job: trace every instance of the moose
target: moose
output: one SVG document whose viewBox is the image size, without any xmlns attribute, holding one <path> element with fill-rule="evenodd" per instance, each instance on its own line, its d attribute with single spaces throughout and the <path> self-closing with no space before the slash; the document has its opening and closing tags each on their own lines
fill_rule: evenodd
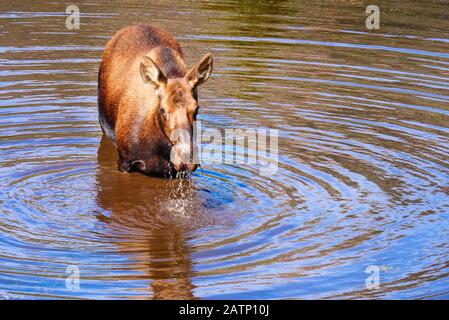
<svg viewBox="0 0 449 320">
<path fill-rule="evenodd" d="M 117 32 L 106 45 L 98 73 L 98 97 L 99 121 L 103 132 L 116 146 L 118 153 L 118 169 L 123 172 L 138 171 L 152 176 L 171 177 L 178 173 L 189 174 L 197 170 L 198 164 L 194 156 L 196 146 L 193 137 L 193 124 L 198 114 L 198 86 L 208 80 L 213 68 L 213 59 L 210 53 L 205 54 L 190 70 L 186 64 L 181 46 L 172 35 L 160 28 L 146 24 L 141 24 L 123 28 Z"/>
</svg>

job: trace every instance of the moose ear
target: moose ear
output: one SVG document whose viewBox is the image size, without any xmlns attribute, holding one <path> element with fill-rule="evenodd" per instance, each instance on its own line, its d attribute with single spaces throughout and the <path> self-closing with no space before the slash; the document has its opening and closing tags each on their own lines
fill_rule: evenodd
<svg viewBox="0 0 449 320">
<path fill-rule="evenodd" d="M 196 86 L 205 82 L 209 77 L 212 71 L 213 65 L 212 53 L 207 53 L 207 54 L 203 56 L 203 58 L 188 71 L 185 77 L 186 79 L 192 86 Z"/>
<path fill-rule="evenodd" d="M 161 85 L 166 83 L 167 79 L 163 73 L 161 71 L 153 60 L 147 56 L 143 56 L 140 63 L 140 71 L 142 78 L 145 83 L 149 83 L 157 87 L 161 86 Z"/>
</svg>

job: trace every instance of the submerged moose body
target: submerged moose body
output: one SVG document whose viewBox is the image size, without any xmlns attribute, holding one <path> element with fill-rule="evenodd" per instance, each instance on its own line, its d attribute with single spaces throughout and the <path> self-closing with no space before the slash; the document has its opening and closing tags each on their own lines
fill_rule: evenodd
<svg viewBox="0 0 449 320">
<path fill-rule="evenodd" d="M 118 170 L 127 172 L 135 170 L 154 176 L 170 176 L 179 172 L 194 172 L 198 166 L 194 155 L 193 126 L 198 110 L 197 87 L 208 79 L 212 70 L 212 56 L 208 53 L 190 69 L 186 65 L 181 47 L 173 36 L 161 29 L 148 25 L 136 25 L 119 30 L 108 43 L 104 51 L 98 75 L 98 96 L 99 120 L 104 134 L 116 145 L 118 153 Z"/>
</svg>

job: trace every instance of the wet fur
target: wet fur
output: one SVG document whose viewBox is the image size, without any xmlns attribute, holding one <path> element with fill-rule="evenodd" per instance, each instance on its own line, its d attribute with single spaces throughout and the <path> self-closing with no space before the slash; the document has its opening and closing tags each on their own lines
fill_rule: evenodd
<svg viewBox="0 0 449 320">
<path fill-rule="evenodd" d="M 147 25 L 137 25 L 121 29 L 108 43 L 104 51 L 98 75 L 98 99 L 100 123 L 104 133 L 116 146 L 119 154 L 118 165 L 119 170 L 128 172 L 135 169 L 151 175 L 166 176 L 172 171 L 169 160 L 170 150 L 170 142 L 160 127 L 158 119 L 159 115 L 157 108 L 157 90 L 143 82 L 139 71 L 141 56 L 148 55 L 156 63 L 167 78 L 183 78 L 188 70 L 184 60 L 182 49 L 174 37 L 161 29 Z M 173 92 L 174 100 L 183 98 Z"/>
</svg>

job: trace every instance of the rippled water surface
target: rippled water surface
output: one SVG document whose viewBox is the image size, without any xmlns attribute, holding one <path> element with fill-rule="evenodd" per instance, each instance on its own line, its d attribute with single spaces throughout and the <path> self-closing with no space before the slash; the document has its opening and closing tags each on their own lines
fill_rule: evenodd
<svg viewBox="0 0 449 320">
<path fill-rule="evenodd" d="M 127 1 L 126 6 L 112 0 L 99 4 L 92 1 L 79 2 L 81 25 L 80 30 L 66 30 L 65 4 L 52 1 L 1 1 L 0 9 L 0 297 L 7 298 L 357 298 L 449 298 L 449 153 L 449 4 L 445 1 L 376 1 L 381 10 L 381 29 L 370 31 L 365 28 L 365 1 L 325 1 L 318 5 L 310 1 L 225 1 Z M 102 137 L 97 119 L 96 78 L 102 50 L 109 38 L 121 27 L 138 22 L 150 22 L 164 27 L 179 39 L 190 65 L 210 50 L 215 58 L 213 78 L 200 89 L 200 119 L 207 128 L 270 128 L 279 130 L 279 160 L 277 173 L 261 177 L 257 165 L 206 164 L 194 174 L 191 181 L 167 180 L 117 172 L 115 148 Z M 370 265 L 379 268 L 380 287 L 372 290 L 365 286 Z M 66 287 L 66 276 L 78 267 L 80 274 L 80 289 Z"/>
</svg>

